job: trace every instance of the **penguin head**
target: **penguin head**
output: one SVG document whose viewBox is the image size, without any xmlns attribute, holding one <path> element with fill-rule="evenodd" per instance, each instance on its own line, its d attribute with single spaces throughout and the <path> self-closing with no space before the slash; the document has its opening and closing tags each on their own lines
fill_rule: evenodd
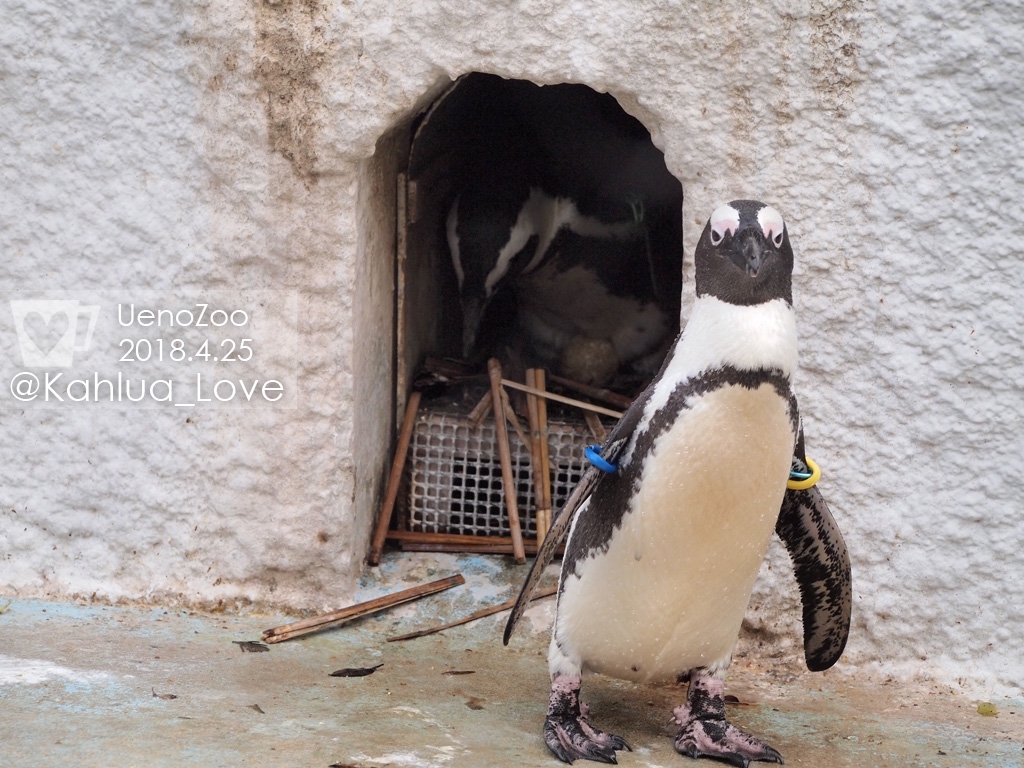
<svg viewBox="0 0 1024 768">
<path fill-rule="evenodd" d="M 478 335 L 489 305 L 510 271 L 520 260 L 499 257 L 510 238 L 509 225 L 504 216 L 488 207 L 468 204 L 478 202 L 470 197 L 464 202 L 457 198 L 450 211 L 446 227 L 450 254 L 457 280 L 463 317 L 463 355 L 467 360 L 476 347 Z"/>
<path fill-rule="evenodd" d="M 713 212 L 700 237 L 695 251 L 695 279 L 697 296 L 710 295 L 730 304 L 746 306 L 758 304 L 781 298 L 792 304 L 792 273 L 794 258 L 785 223 L 778 211 L 762 202 L 750 200 L 736 200 L 719 207 Z"/>
</svg>

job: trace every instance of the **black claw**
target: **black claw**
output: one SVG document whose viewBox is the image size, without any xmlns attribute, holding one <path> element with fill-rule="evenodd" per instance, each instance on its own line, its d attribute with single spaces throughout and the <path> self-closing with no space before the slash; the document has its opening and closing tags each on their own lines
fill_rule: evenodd
<svg viewBox="0 0 1024 768">
<path fill-rule="evenodd" d="M 625 740 L 620 737 L 612 735 L 612 748 L 617 751 L 625 749 L 627 751 L 632 752 L 632 748 Z"/>
<path fill-rule="evenodd" d="M 730 724 L 726 722 L 722 735 L 711 740 L 715 750 L 701 749 L 693 738 L 682 735 L 687 728 L 681 730 L 675 741 L 675 747 L 678 752 L 693 759 L 698 759 L 704 757 L 719 760 L 741 768 L 749 768 L 751 761 L 785 764 L 781 754 L 772 747 L 754 738 Z M 703 721 L 699 724 L 705 727 L 705 732 L 718 730 L 721 721 L 710 723 Z M 738 741 L 744 741 L 747 751 L 737 751 Z M 713 728 L 706 728 L 711 724 Z"/>
<path fill-rule="evenodd" d="M 557 736 L 553 731 L 549 732 L 547 725 L 544 732 L 544 740 L 549 749 L 554 755 L 560 761 L 571 765 L 574 761 L 572 756 L 565 750 Z"/>
<path fill-rule="evenodd" d="M 706 757 L 726 762 L 739 768 L 749 768 L 750 762 L 768 762 L 784 764 L 781 754 L 766 743 L 731 724 L 725 717 L 724 686 L 722 681 L 698 669 L 691 679 L 686 705 L 676 710 L 676 720 L 681 726 L 674 740 L 675 749 L 682 754 L 694 759 Z"/>
<path fill-rule="evenodd" d="M 609 764 L 617 764 L 615 752 L 620 749 L 632 751 L 630 746 L 620 737 L 602 732 L 593 728 L 583 718 L 570 716 L 548 716 L 545 721 L 544 740 L 548 747 L 557 758 L 563 762 L 571 764 L 577 759 L 584 759 Z"/>
</svg>

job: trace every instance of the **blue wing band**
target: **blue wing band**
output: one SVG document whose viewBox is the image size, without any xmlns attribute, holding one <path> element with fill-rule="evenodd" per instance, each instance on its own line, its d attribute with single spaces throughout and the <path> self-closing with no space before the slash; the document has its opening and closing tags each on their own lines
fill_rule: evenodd
<svg viewBox="0 0 1024 768">
<path fill-rule="evenodd" d="M 613 473 L 618 470 L 618 466 L 601 457 L 600 452 L 602 447 L 595 445 L 590 445 L 585 450 L 585 456 L 590 463 L 599 470 L 605 473 Z"/>
</svg>

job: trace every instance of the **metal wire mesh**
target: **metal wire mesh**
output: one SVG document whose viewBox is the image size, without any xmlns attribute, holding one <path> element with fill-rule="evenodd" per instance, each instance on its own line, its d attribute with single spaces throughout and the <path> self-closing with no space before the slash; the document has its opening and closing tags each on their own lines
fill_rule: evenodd
<svg viewBox="0 0 1024 768">
<path fill-rule="evenodd" d="M 493 422 L 490 418 L 476 428 L 463 416 L 424 409 L 420 411 L 412 436 L 406 470 L 409 481 L 409 527 L 411 531 L 489 536 L 510 536 L 510 530 L 505 506 L 501 471 Z M 558 509 L 581 477 L 585 466 L 584 449 L 591 440 L 585 425 L 551 420 L 548 426 L 553 508 Z M 536 537 L 534 487 L 529 447 L 522 444 L 515 432 L 509 429 L 509 440 L 518 509 L 523 536 Z"/>
</svg>

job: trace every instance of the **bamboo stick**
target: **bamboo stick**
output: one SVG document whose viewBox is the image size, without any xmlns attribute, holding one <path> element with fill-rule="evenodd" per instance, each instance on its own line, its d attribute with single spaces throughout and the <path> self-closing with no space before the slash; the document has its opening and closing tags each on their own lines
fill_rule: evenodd
<svg viewBox="0 0 1024 768">
<path fill-rule="evenodd" d="M 549 374 L 550 381 L 590 397 L 624 409 L 628 408 L 633 403 L 632 399 L 626 396 L 604 388 L 599 388 L 553 374 Z"/>
<path fill-rule="evenodd" d="M 551 493 L 549 443 L 547 411 L 547 402 L 543 397 L 539 397 L 537 406 L 540 437 L 540 467 L 541 471 L 540 486 L 542 493 L 542 499 L 538 509 L 537 530 L 537 537 L 539 542 L 543 542 L 551 525 Z M 539 367 L 535 372 L 536 389 L 546 393 L 545 370 Z"/>
<path fill-rule="evenodd" d="M 452 544 L 419 542 L 414 540 L 402 541 L 399 546 L 403 552 L 427 552 L 477 554 L 502 555 L 515 555 L 510 539 L 508 544 L 494 543 L 488 543 L 491 537 L 474 537 L 479 539 L 484 543 L 478 544 Z M 535 539 L 526 539 L 523 543 L 525 554 L 529 556 L 536 555 L 539 549 L 535 543 Z"/>
<path fill-rule="evenodd" d="M 318 632 L 358 618 L 463 584 L 465 580 L 461 573 L 384 596 L 335 611 L 266 630 L 263 634 L 263 641 L 271 644 Z"/>
<path fill-rule="evenodd" d="M 512 608 L 515 604 L 516 597 L 500 604 L 481 609 L 460 619 L 437 626 L 424 629 L 393 637 L 388 638 L 386 642 L 397 642 L 429 635 L 471 622 Z M 550 596 L 556 593 L 558 589 L 558 585 L 537 591 L 531 599 L 531 602 Z"/>
<path fill-rule="evenodd" d="M 507 422 L 511 424 L 521 442 L 525 446 L 529 446 L 529 442 L 511 405 L 507 392 L 502 387 L 501 392 L 502 403 L 504 414 Z"/>
<path fill-rule="evenodd" d="M 510 537 L 487 536 L 407 531 L 389 531 L 388 539 L 396 541 L 403 551 L 464 552 L 498 554 L 513 554 L 512 541 Z M 535 555 L 539 547 L 535 538 L 523 539 L 524 551 L 529 555 Z"/>
<path fill-rule="evenodd" d="M 532 394 L 527 394 L 527 409 L 529 422 L 531 463 L 534 493 L 535 522 L 537 533 L 538 541 L 542 540 L 542 526 L 540 510 L 543 506 L 543 493 L 541 479 L 541 466 L 542 454 L 540 444 L 541 435 L 539 423 L 538 409 L 539 397 Z M 525 382 L 528 387 L 536 388 L 536 369 L 530 368 L 525 371 Z"/>
<path fill-rule="evenodd" d="M 607 431 L 597 414 L 587 411 L 584 415 L 585 420 L 594 438 L 599 444 L 603 444 L 607 436 Z"/>
<path fill-rule="evenodd" d="M 492 409 L 492 396 L 489 390 L 473 409 L 468 416 L 468 420 L 477 428 Z"/>
<path fill-rule="evenodd" d="M 511 537 L 485 536 L 466 534 L 443 533 L 412 531 L 400 531 L 394 530 L 388 532 L 388 539 L 401 542 L 408 541 L 416 541 L 430 543 L 462 544 L 467 543 L 490 543 L 511 545 L 512 541 Z M 524 542 L 529 541 L 524 538 Z"/>
<path fill-rule="evenodd" d="M 504 493 L 514 552 L 514 558 L 517 563 L 525 563 L 526 556 L 523 545 L 516 498 L 516 487 L 514 482 L 508 436 L 504 415 L 500 406 L 501 402 L 502 375 L 500 362 L 495 358 L 488 360 L 488 368 L 491 384 L 492 400 L 494 407 L 496 438 L 502 473 Z"/>
<path fill-rule="evenodd" d="M 502 378 L 500 383 L 504 386 L 540 396 L 548 400 L 554 401 L 573 406 L 581 409 L 617 418 L 621 418 L 623 412 L 609 409 L 587 402 L 559 395 L 549 392 L 543 392 L 519 383 Z"/>
<path fill-rule="evenodd" d="M 397 497 L 400 483 L 422 393 L 414 391 L 409 396 L 405 414 L 391 469 L 384 500 L 377 522 L 367 563 L 374 567 L 379 564 L 391 517 Z"/>
</svg>

